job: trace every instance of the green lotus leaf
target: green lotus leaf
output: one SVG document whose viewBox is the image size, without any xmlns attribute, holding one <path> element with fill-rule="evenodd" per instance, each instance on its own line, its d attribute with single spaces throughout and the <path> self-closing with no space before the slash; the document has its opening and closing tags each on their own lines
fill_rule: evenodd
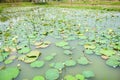
<svg viewBox="0 0 120 80">
<path fill-rule="evenodd" d="M 58 43 L 57 41 L 56 46 L 60 47 L 67 46 L 69 44 L 67 42 L 63 41 L 59 42 Z"/>
<path fill-rule="evenodd" d="M 45 59 L 47 61 L 49 61 L 53 59 L 55 57 L 51 55 L 48 56 L 46 56 Z"/>
<path fill-rule="evenodd" d="M 75 75 L 75 78 L 78 80 L 85 80 L 85 77 L 83 75 L 79 74 Z"/>
<path fill-rule="evenodd" d="M 93 51 L 88 49 L 86 49 L 85 52 L 87 54 L 93 54 Z"/>
<path fill-rule="evenodd" d="M 66 75 L 65 77 L 64 75 L 64 80 L 77 80 L 74 76 L 70 75 Z"/>
<path fill-rule="evenodd" d="M 0 70 L 0 80 L 11 80 L 15 78 L 19 75 L 19 69 L 16 67 L 8 67 L 10 68 L 6 68 L 2 70 Z"/>
<path fill-rule="evenodd" d="M 22 47 L 19 51 L 18 49 L 18 53 L 23 54 L 23 53 L 27 53 L 31 50 L 30 49 L 29 47 Z"/>
<path fill-rule="evenodd" d="M 68 46 L 64 46 L 61 48 L 66 49 L 70 49 L 72 47 Z"/>
<path fill-rule="evenodd" d="M 69 61 L 65 61 L 65 65 L 68 66 L 75 66 L 76 65 L 76 61 L 72 60 L 67 60 Z"/>
<path fill-rule="evenodd" d="M 120 63 L 117 59 L 109 58 L 106 62 L 106 64 L 115 68 L 120 65 Z"/>
<path fill-rule="evenodd" d="M 36 76 L 32 79 L 35 80 L 44 80 L 46 79 L 42 76 Z"/>
<path fill-rule="evenodd" d="M 115 54 L 115 51 L 113 50 L 106 49 L 102 49 L 101 48 L 100 53 L 107 56 L 111 56 Z"/>
<path fill-rule="evenodd" d="M 79 62 L 77 63 L 84 65 L 88 64 L 90 62 L 85 58 L 87 57 L 82 57 L 76 61 Z"/>
<path fill-rule="evenodd" d="M 71 36 L 66 39 L 70 41 L 77 39 L 73 36 Z"/>
<path fill-rule="evenodd" d="M 73 53 L 69 50 L 64 50 L 64 54 L 69 55 L 71 55 Z"/>
<path fill-rule="evenodd" d="M 34 62 L 33 62 L 29 65 L 32 67 L 42 67 L 44 65 L 44 61 L 36 61 Z"/>
<path fill-rule="evenodd" d="M 83 76 L 84 74 L 85 78 L 90 78 L 95 76 L 95 74 L 91 71 L 83 71 L 82 74 Z"/>
<path fill-rule="evenodd" d="M 62 62 L 58 62 L 56 63 L 51 63 L 50 66 L 55 68 L 59 70 L 62 70 L 64 68 L 64 64 Z"/>
<path fill-rule="evenodd" d="M 6 64 L 9 64 L 13 62 L 13 60 L 7 59 L 3 62 Z"/>
<path fill-rule="evenodd" d="M 47 70 L 45 74 L 45 78 L 48 80 L 55 80 L 59 78 L 59 71 L 56 69 L 50 69 L 48 70 Z"/>
</svg>

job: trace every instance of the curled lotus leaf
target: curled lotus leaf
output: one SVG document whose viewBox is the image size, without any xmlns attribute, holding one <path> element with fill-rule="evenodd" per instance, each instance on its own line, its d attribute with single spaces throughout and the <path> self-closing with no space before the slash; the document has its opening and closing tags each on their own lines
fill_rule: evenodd
<svg viewBox="0 0 120 80">
<path fill-rule="evenodd" d="M 32 67 L 42 67 L 44 65 L 44 61 L 36 61 L 34 62 L 33 62 L 29 65 Z"/>
<path fill-rule="evenodd" d="M 66 62 L 65 60 L 65 65 L 68 66 L 75 66 L 76 65 L 76 61 L 72 60 L 67 60 Z"/>
<path fill-rule="evenodd" d="M 34 50 L 29 53 L 25 55 L 23 55 L 19 57 L 18 56 L 18 60 L 20 60 L 26 63 L 30 63 L 36 61 L 40 55 L 41 54 L 38 50 Z"/>
<path fill-rule="evenodd" d="M 32 79 L 35 80 L 44 80 L 46 79 L 42 76 L 36 76 Z"/>
<path fill-rule="evenodd" d="M 8 68 L 7 68 L 0 70 L 0 80 L 11 80 L 15 78 L 19 75 L 19 69 L 16 67 L 10 67 Z"/>
<path fill-rule="evenodd" d="M 82 74 L 83 76 L 84 74 L 85 78 L 90 78 L 95 76 L 94 72 L 90 71 L 83 71 Z"/>
<path fill-rule="evenodd" d="M 44 48 L 48 47 L 51 43 L 52 42 L 46 41 L 44 42 L 37 42 L 33 45 L 36 45 L 36 48 Z"/>
<path fill-rule="evenodd" d="M 68 44 L 68 42 L 62 41 L 59 42 L 58 43 L 57 41 L 56 46 L 61 47 L 69 45 Z"/>
<path fill-rule="evenodd" d="M 50 69 L 48 70 L 47 70 L 45 74 L 45 78 L 48 80 L 57 80 L 59 77 L 59 71 L 56 69 Z"/>
</svg>

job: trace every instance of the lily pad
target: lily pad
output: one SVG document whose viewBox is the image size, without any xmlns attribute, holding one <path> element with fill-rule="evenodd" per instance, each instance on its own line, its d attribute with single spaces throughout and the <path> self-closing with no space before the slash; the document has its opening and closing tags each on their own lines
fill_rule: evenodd
<svg viewBox="0 0 120 80">
<path fill-rule="evenodd" d="M 69 55 L 71 55 L 73 53 L 69 50 L 64 50 L 64 54 Z"/>
<path fill-rule="evenodd" d="M 44 61 L 36 61 L 32 63 L 29 65 L 32 67 L 42 67 L 44 65 Z"/>
<path fill-rule="evenodd" d="M 48 56 L 46 56 L 45 59 L 47 61 L 49 61 L 53 59 L 55 57 L 51 55 Z"/>
<path fill-rule="evenodd" d="M 107 56 L 111 56 L 115 54 L 115 51 L 114 50 L 106 49 L 102 49 L 101 48 L 100 53 Z"/>
<path fill-rule="evenodd" d="M 45 78 L 48 80 L 55 80 L 59 78 L 59 71 L 56 69 L 50 69 L 48 70 L 47 70 L 45 74 Z"/>
<path fill-rule="evenodd" d="M 35 80 L 44 80 L 46 79 L 42 76 L 36 76 L 32 79 Z"/>
<path fill-rule="evenodd" d="M 67 60 L 69 61 L 65 61 L 65 65 L 68 66 L 75 66 L 76 65 L 76 61 L 72 60 Z"/>
<path fill-rule="evenodd" d="M 58 62 L 56 63 L 51 63 L 50 66 L 55 68 L 59 70 L 62 70 L 64 68 L 64 64 L 62 62 Z"/>
<path fill-rule="evenodd" d="M 87 54 L 93 54 L 93 51 L 88 49 L 86 49 L 85 52 Z"/>
<path fill-rule="evenodd" d="M 115 68 L 120 65 L 120 62 L 116 59 L 111 58 L 107 60 L 106 63 L 106 64 Z"/>
<path fill-rule="evenodd" d="M 0 70 L 0 80 L 11 80 L 15 78 L 19 75 L 19 69 L 16 67 L 8 67 L 10 68 L 6 68 L 2 70 Z"/>
<path fill-rule="evenodd" d="M 88 64 L 89 62 L 85 57 L 81 57 L 81 58 L 77 60 L 78 63 L 84 65 Z"/>
<path fill-rule="evenodd" d="M 85 77 L 83 75 L 79 74 L 75 75 L 75 78 L 78 80 L 85 80 Z"/>
<path fill-rule="evenodd" d="M 68 46 L 64 46 L 61 48 L 66 49 L 70 49 L 72 47 Z"/>
<path fill-rule="evenodd" d="M 70 75 L 66 75 L 65 77 L 64 75 L 64 80 L 77 80 L 74 76 Z"/>
<path fill-rule="evenodd" d="M 13 60 L 7 59 L 6 59 L 4 63 L 7 64 L 9 64 L 13 62 Z"/>
<path fill-rule="evenodd" d="M 63 41 L 59 42 L 58 43 L 57 41 L 56 46 L 60 47 L 67 46 L 69 44 L 67 42 Z"/>
<path fill-rule="evenodd" d="M 18 53 L 23 54 L 23 53 L 27 53 L 31 50 L 30 49 L 29 47 L 22 47 L 19 51 L 18 49 Z"/>
<path fill-rule="evenodd" d="M 95 74 L 91 71 L 83 71 L 82 74 L 83 76 L 84 74 L 85 78 L 90 78 L 95 76 Z"/>
</svg>

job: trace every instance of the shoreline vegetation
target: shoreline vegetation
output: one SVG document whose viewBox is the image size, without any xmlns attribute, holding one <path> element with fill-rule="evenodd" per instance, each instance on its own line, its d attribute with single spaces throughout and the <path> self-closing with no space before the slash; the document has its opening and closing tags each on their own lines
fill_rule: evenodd
<svg viewBox="0 0 120 80">
<path fill-rule="evenodd" d="M 63 2 L 59 1 L 50 1 L 52 2 L 42 3 L 37 3 L 37 4 L 30 2 L 23 2 L 9 3 L 0 3 L 0 14 L 5 8 L 12 7 L 22 7 L 33 6 L 48 7 L 56 7 L 69 8 L 84 9 L 95 9 L 99 10 L 114 11 L 119 11 L 120 13 L 120 1 L 107 1 L 93 2 L 79 2 L 81 1 L 73 2 L 65 2 L 61 1 Z"/>
</svg>

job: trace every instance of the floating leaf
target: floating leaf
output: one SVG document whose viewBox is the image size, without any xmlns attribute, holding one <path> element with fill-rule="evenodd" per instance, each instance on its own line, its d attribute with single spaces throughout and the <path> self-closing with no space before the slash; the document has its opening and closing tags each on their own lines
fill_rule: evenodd
<svg viewBox="0 0 120 80">
<path fill-rule="evenodd" d="M 81 57 L 81 58 L 77 60 L 79 64 L 85 65 L 89 63 L 89 62 L 85 57 Z"/>
<path fill-rule="evenodd" d="M 72 60 L 67 60 L 69 61 L 65 61 L 65 65 L 68 66 L 75 66 L 76 65 L 76 61 Z"/>
<path fill-rule="evenodd" d="M 44 61 L 36 61 L 32 63 L 29 65 L 32 67 L 42 67 L 44 65 Z"/>
<path fill-rule="evenodd" d="M 11 80 L 17 77 L 19 73 L 19 69 L 16 67 L 8 67 L 10 68 L 6 68 L 2 70 L 0 70 L 0 80 Z"/>
<path fill-rule="evenodd" d="M 86 49 L 85 52 L 87 54 L 93 54 L 93 51 L 88 49 Z"/>
<path fill-rule="evenodd" d="M 59 71 L 56 69 L 50 69 L 46 71 L 45 76 L 47 80 L 55 80 L 59 78 Z"/>
<path fill-rule="evenodd" d="M 31 50 L 30 49 L 29 47 L 25 47 L 21 48 L 19 51 L 18 49 L 18 53 L 23 54 L 23 53 L 27 53 Z"/>
<path fill-rule="evenodd" d="M 60 47 L 67 46 L 69 44 L 67 42 L 63 41 L 59 42 L 58 43 L 57 41 L 56 46 Z"/>
<path fill-rule="evenodd" d="M 78 80 L 85 80 L 85 77 L 83 75 L 79 74 L 75 75 L 75 78 Z"/>
<path fill-rule="evenodd" d="M 95 76 L 93 72 L 91 71 L 83 71 L 82 73 L 85 77 L 86 78 L 90 78 Z"/>
<path fill-rule="evenodd" d="M 51 63 L 50 66 L 55 68 L 59 70 L 62 70 L 64 68 L 64 64 L 62 62 L 58 62 L 56 63 Z"/>
<path fill-rule="evenodd" d="M 13 62 L 13 60 L 7 59 L 7 61 L 6 59 L 4 63 L 6 64 L 9 64 Z"/>
<path fill-rule="evenodd" d="M 64 46 L 61 48 L 66 49 L 70 49 L 72 47 L 68 46 Z"/>
<path fill-rule="evenodd" d="M 102 49 L 101 48 L 100 53 L 107 56 L 111 56 L 115 54 L 115 51 L 107 49 Z"/>
<path fill-rule="evenodd" d="M 46 79 L 42 76 L 36 76 L 32 79 L 35 80 L 44 80 Z"/>
<path fill-rule="evenodd" d="M 74 76 L 70 75 L 66 75 L 65 77 L 64 75 L 64 80 L 77 80 Z"/>
<path fill-rule="evenodd" d="M 64 50 L 64 54 L 69 55 L 71 55 L 73 53 L 69 50 Z"/>
<path fill-rule="evenodd" d="M 115 68 L 116 67 L 120 65 L 120 63 L 117 59 L 111 58 L 107 60 L 106 63 L 106 64 Z"/>
<path fill-rule="evenodd" d="M 53 59 L 55 57 L 51 55 L 50 56 L 46 56 L 45 59 L 47 61 L 49 61 Z"/>
</svg>

